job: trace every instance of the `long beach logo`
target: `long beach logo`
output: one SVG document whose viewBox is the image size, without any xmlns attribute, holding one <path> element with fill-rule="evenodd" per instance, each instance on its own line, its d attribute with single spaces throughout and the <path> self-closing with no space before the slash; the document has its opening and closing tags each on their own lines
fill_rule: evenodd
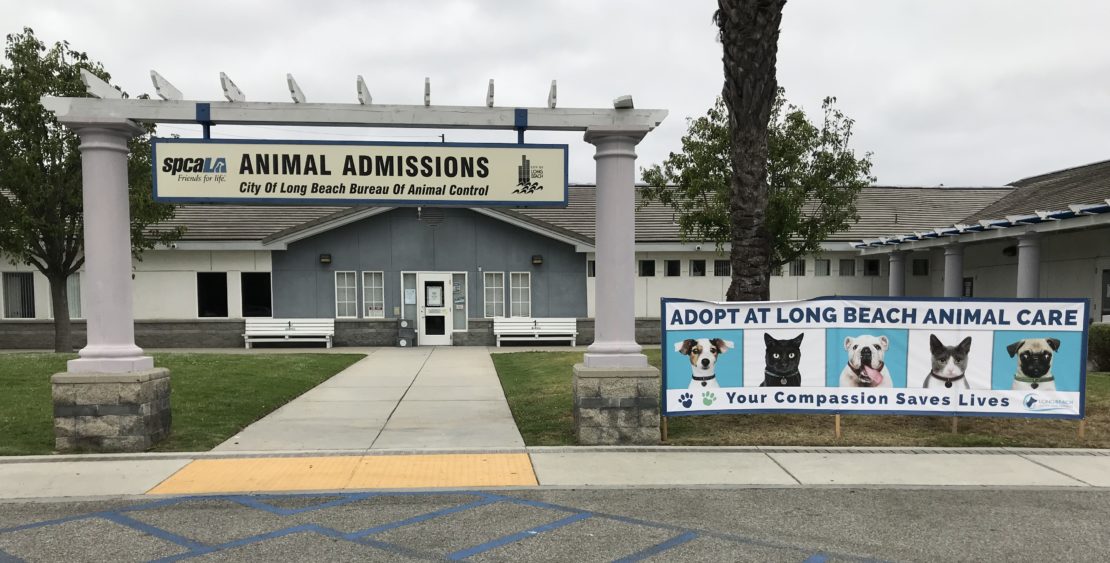
<svg viewBox="0 0 1110 563">
<path fill-rule="evenodd" d="M 1037 412 L 1054 411 L 1070 411 L 1073 409 L 1074 401 L 1065 399 L 1048 399 L 1039 397 L 1034 394 L 1027 394 L 1023 399 L 1022 404 L 1026 410 Z"/>
<path fill-rule="evenodd" d="M 521 155 L 521 164 L 518 168 L 518 179 L 517 188 L 512 193 L 517 193 L 530 194 L 543 189 L 543 186 L 538 182 L 532 180 L 539 179 L 543 177 L 543 166 L 532 166 L 526 155 Z"/>
</svg>

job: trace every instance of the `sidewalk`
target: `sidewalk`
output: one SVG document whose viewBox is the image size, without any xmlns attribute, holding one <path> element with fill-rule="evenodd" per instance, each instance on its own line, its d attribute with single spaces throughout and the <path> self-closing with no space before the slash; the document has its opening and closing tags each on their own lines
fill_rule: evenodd
<svg viewBox="0 0 1110 563">
<path fill-rule="evenodd" d="M 380 348 L 368 350 L 368 356 L 248 427 L 215 448 L 215 452 L 411 449 L 446 448 L 520 448 L 525 446 L 513 419 L 488 352 L 480 347 L 419 347 L 415 348 Z"/>
<path fill-rule="evenodd" d="M 156 454 L 122 454 L 87 456 L 42 456 L 0 459 L 0 499 L 311 491 L 549 487 L 803 487 L 840 486 L 863 487 L 959 487 L 1110 488 L 1110 450 L 859 448 L 655 448 L 536 447 L 504 450 L 473 450 L 324 452 Z"/>
</svg>

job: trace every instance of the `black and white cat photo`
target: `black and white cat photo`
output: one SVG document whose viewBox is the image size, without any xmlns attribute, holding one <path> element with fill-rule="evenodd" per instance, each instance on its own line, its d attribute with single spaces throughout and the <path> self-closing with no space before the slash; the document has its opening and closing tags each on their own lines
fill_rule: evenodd
<svg viewBox="0 0 1110 563">
<path fill-rule="evenodd" d="M 956 346 L 946 345 L 939 340 L 936 335 L 930 334 L 931 370 L 924 380 L 923 387 L 927 388 L 936 387 L 970 389 L 966 375 L 968 364 L 968 358 L 972 340 L 970 336 L 965 338 Z"/>
<path fill-rule="evenodd" d="M 759 386 L 764 387 L 801 387 L 801 375 L 799 369 L 801 358 L 801 343 L 805 334 L 801 334 L 791 339 L 779 340 L 764 332 L 765 350 L 765 362 L 764 380 Z"/>
</svg>

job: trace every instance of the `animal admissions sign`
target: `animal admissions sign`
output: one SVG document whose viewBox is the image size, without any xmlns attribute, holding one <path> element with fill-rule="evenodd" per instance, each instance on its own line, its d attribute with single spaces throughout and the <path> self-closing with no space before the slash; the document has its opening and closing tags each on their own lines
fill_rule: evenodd
<svg viewBox="0 0 1110 563">
<path fill-rule="evenodd" d="M 165 202 L 199 202 L 367 205 L 506 206 L 565 207 L 567 203 L 567 145 L 434 143 L 389 143 L 367 142 L 169 139 L 152 139 L 154 200 Z"/>
<path fill-rule="evenodd" d="M 732 303 L 663 298 L 663 414 L 669 416 L 700 414 L 789 412 L 1079 418 L 1084 416 L 1088 301 L 1084 299 L 1035 300 L 1007 299 L 824 298 L 803 301 Z"/>
</svg>

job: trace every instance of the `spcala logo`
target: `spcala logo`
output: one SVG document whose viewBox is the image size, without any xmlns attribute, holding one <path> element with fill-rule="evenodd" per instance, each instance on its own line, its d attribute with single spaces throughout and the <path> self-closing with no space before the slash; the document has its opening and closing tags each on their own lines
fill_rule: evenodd
<svg viewBox="0 0 1110 563">
<path fill-rule="evenodd" d="M 543 189 L 543 186 L 537 181 L 533 181 L 543 177 L 543 166 L 532 166 L 526 155 L 522 155 L 521 160 L 521 164 L 518 168 L 518 180 L 517 189 L 511 193 L 517 193 L 530 194 Z"/>
<path fill-rule="evenodd" d="M 223 174 L 227 173 L 227 166 L 226 159 L 221 157 L 196 158 L 166 157 L 163 161 L 161 172 L 168 172 L 172 175 L 176 175 L 180 173 L 196 173 Z"/>
<path fill-rule="evenodd" d="M 1073 410 L 1074 401 L 1065 399 L 1048 399 L 1040 397 L 1034 394 L 1027 394 L 1023 399 L 1022 404 L 1026 410 L 1034 412 L 1069 411 Z"/>
</svg>

